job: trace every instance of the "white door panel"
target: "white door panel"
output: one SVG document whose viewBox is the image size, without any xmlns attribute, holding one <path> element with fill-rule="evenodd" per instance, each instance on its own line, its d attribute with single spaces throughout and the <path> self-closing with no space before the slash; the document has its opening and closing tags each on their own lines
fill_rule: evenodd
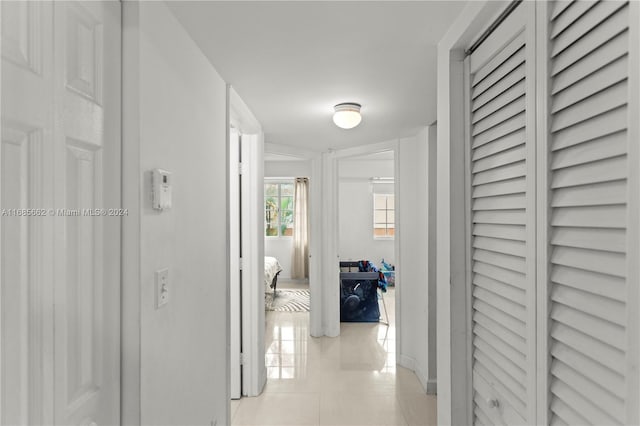
<svg viewBox="0 0 640 426">
<path fill-rule="evenodd" d="M 120 205 L 120 99 L 119 92 L 120 53 L 120 5 L 114 2 L 56 2 L 54 6 L 55 92 L 56 108 L 59 113 L 56 121 L 55 162 L 54 176 L 56 205 L 69 209 L 118 209 Z M 54 252 L 56 285 L 55 334 L 55 369 L 56 421 L 60 424 L 111 424 L 119 422 L 119 240 L 120 218 L 116 216 L 90 216 L 83 214 L 56 219 Z"/>
<path fill-rule="evenodd" d="M 551 200 L 549 266 L 550 327 L 549 402 L 551 424 L 628 424 L 625 407 L 629 403 L 626 382 L 632 376 L 626 372 L 628 314 L 627 250 L 629 158 L 627 154 L 628 140 L 628 107 L 629 7 L 626 1 L 590 3 L 555 2 L 550 23 L 551 81 L 549 150 L 551 167 L 549 179 Z"/>
<path fill-rule="evenodd" d="M 2 1 L 2 96 L 1 207 L 6 213 L 2 218 L 2 289 L 1 293 L 2 335 L 0 353 L 2 389 L 0 410 L 1 424 L 119 424 L 120 217 L 116 216 L 90 216 L 81 209 L 120 208 L 120 2 L 16 2 Z M 19 209 L 43 209 L 38 217 Z M 22 212 L 21 216 L 11 214 L 11 209 Z"/>
<path fill-rule="evenodd" d="M 638 263 L 638 68 L 638 3 L 623 1 L 556 1 L 537 4 L 537 14 L 533 14 L 533 2 L 523 2 L 467 60 L 468 139 L 469 247 L 472 321 L 470 330 L 474 422 L 481 424 L 638 424 Z M 536 24 L 538 46 L 531 34 L 532 15 L 543 19 Z M 531 94 L 537 93 L 538 110 Z"/>
<path fill-rule="evenodd" d="M 534 422 L 535 398 L 535 322 L 533 296 L 535 289 L 535 247 L 534 230 L 535 188 L 532 184 L 535 159 L 532 154 L 535 143 L 532 133 L 533 123 L 532 93 L 533 39 L 529 18 L 534 7 L 525 2 L 515 9 L 467 60 L 468 74 L 469 123 L 468 142 L 469 173 L 467 177 L 469 200 L 471 279 L 471 304 L 472 312 L 471 337 L 474 422 L 481 424 L 530 424 Z"/>
<path fill-rule="evenodd" d="M 52 422 L 50 405 L 52 390 L 47 388 L 53 373 L 51 340 L 53 335 L 52 324 L 51 252 L 45 249 L 50 244 L 52 218 L 19 216 L 19 209 L 46 207 L 51 204 L 51 187 L 47 174 L 52 169 L 43 167 L 45 158 L 52 158 L 52 51 L 51 25 L 52 9 L 50 3 L 30 2 L 2 2 L 1 4 L 2 26 L 2 128 L 0 207 L 5 210 L 1 221 L 1 287 L 0 298 L 1 330 L 0 355 L 2 387 L 0 391 L 0 424 L 22 425 Z"/>
</svg>

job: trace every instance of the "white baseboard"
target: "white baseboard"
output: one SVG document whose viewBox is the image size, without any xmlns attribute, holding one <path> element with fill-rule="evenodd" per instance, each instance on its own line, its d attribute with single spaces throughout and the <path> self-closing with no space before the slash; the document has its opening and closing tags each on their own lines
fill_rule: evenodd
<svg viewBox="0 0 640 426">
<path fill-rule="evenodd" d="M 399 354 L 397 358 L 398 364 L 403 367 L 411 370 L 414 371 L 415 365 L 415 360 L 412 358 L 402 354 Z"/>
<path fill-rule="evenodd" d="M 437 390 L 437 381 L 434 379 L 428 379 L 428 375 L 419 368 L 415 359 L 414 358 L 401 354 L 398 357 L 398 363 L 399 365 L 412 371 L 415 373 L 422 387 L 427 394 L 436 394 Z"/>
<path fill-rule="evenodd" d="M 416 368 L 413 370 L 416 375 L 418 378 L 422 386 L 426 393 L 428 393 L 428 377 L 416 364 Z"/>
<path fill-rule="evenodd" d="M 427 377 L 417 366 L 414 358 L 401 354 L 398 358 L 398 364 L 414 372 L 416 375 L 423 389 L 427 392 L 427 388 L 428 382 Z"/>
<path fill-rule="evenodd" d="M 436 395 L 437 393 L 437 380 L 435 379 L 429 379 L 427 382 L 427 390 L 426 388 L 427 394 L 433 395 Z"/>
</svg>

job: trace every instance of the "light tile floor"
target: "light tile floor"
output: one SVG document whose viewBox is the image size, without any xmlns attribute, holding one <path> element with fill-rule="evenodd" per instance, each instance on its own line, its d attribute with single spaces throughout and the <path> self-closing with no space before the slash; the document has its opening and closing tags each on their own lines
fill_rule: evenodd
<svg viewBox="0 0 640 426">
<path fill-rule="evenodd" d="M 395 364 L 394 288 L 384 295 L 391 322 L 389 326 L 379 323 L 341 323 L 341 336 L 334 338 L 314 338 L 309 335 L 309 313 L 293 313 L 267 312 L 266 345 L 266 360 L 268 379 L 264 392 L 258 397 L 231 401 L 232 425 L 436 425 L 436 397 L 425 394 L 415 374 Z"/>
</svg>

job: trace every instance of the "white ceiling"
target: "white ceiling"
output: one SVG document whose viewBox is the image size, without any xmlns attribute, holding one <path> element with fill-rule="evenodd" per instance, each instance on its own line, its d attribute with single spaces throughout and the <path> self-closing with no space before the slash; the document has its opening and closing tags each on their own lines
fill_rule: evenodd
<svg viewBox="0 0 640 426">
<path fill-rule="evenodd" d="M 322 151 L 362 145 L 414 135 L 419 127 L 431 124 L 436 120 L 436 45 L 465 5 L 462 1 L 234 1 L 170 1 L 171 9 L 223 78 L 233 86 L 263 126 L 266 142 Z M 342 102 L 357 102 L 362 104 L 362 124 L 353 130 L 340 130 L 332 122 L 333 105 Z"/>
</svg>

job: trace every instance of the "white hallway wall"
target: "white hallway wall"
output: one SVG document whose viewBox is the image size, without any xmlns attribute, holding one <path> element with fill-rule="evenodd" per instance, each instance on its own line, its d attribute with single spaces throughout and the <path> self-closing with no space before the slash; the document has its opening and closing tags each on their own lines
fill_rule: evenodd
<svg viewBox="0 0 640 426">
<path fill-rule="evenodd" d="M 220 188 L 226 187 L 226 84 L 162 2 L 124 2 L 124 26 L 123 197 L 130 214 L 124 221 L 123 292 L 123 424 L 228 424 L 227 302 L 226 210 L 211 190 L 213 184 Z M 173 173 L 173 207 L 168 211 L 159 213 L 151 209 L 149 170 L 162 167 Z M 155 308 L 154 271 L 169 267 L 170 288 L 168 305 L 160 309 Z"/>
<path fill-rule="evenodd" d="M 429 156 L 434 154 L 435 142 L 434 126 L 424 127 L 414 138 L 401 139 L 398 144 L 397 157 L 398 166 L 396 175 L 399 200 L 398 213 L 399 220 L 398 239 L 399 244 L 397 270 L 399 308 L 397 314 L 400 330 L 398 361 L 401 365 L 413 370 L 428 393 L 436 393 L 436 380 L 435 361 L 436 355 L 435 334 L 436 330 L 435 317 L 436 304 L 434 272 L 428 267 L 432 264 L 433 254 L 429 250 L 435 223 L 429 224 L 430 212 L 433 208 L 433 198 L 429 196 L 435 192 L 435 180 L 429 178 L 434 174 L 429 172 L 433 162 Z"/>
<path fill-rule="evenodd" d="M 279 238 L 265 238 L 265 256 L 277 257 L 283 269 L 279 277 L 281 279 L 291 279 L 291 265 L 293 245 L 293 239 L 289 237 Z M 272 177 L 288 177 L 292 178 L 299 177 L 311 177 L 311 163 L 307 160 L 295 161 L 265 161 L 265 168 L 264 170 L 265 178 Z"/>
<path fill-rule="evenodd" d="M 339 254 L 341 260 L 357 260 L 368 259 L 378 266 L 383 257 L 387 263 L 395 263 L 394 248 L 394 240 L 374 239 L 372 234 L 373 218 L 373 204 L 372 185 L 368 179 L 374 177 L 394 177 L 394 160 L 340 159 L 339 164 Z M 375 184 L 378 189 L 386 193 L 393 193 L 393 184 Z"/>
</svg>

